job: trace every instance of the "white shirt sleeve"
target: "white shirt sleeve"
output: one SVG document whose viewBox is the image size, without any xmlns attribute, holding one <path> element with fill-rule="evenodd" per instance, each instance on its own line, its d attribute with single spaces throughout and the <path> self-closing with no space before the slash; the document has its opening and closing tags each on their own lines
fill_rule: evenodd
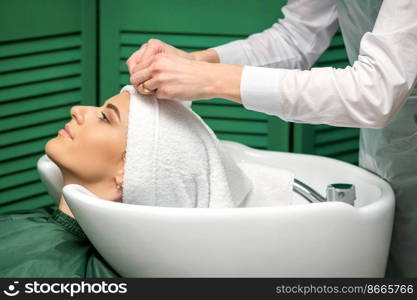
<svg viewBox="0 0 417 300">
<path fill-rule="evenodd" d="M 360 45 L 359 56 L 352 66 L 342 69 L 330 68 L 314 68 L 308 71 L 264 68 L 251 66 L 245 66 L 242 71 L 241 88 L 242 103 L 246 108 L 278 116 L 287 121 L 316 124 L 326 124 L 338 126 L 355 127 L 383 128 L 403 106 L 416 83 L 417 77 L 417 0 L 384 0 L 373 30 L 362 37 Z M 320 1 L 310 1 L 316 3 Z"/>
<path fill-rule="evenodd" d="M 331 39 L 338 27 L 336 5 L 335 0 L 290 0 L 287 5 L 282 8 L 284 19 L 280 20 L 270 28 L 260 33 L 253 34 L 244 40 L 237 40 L 224 45 L 212 48 L 218 53 L 221 63 L 226 63 L 244 65 L 293 69 L 309 69 L 317 59 L 328 47 Z"/>
</svg>

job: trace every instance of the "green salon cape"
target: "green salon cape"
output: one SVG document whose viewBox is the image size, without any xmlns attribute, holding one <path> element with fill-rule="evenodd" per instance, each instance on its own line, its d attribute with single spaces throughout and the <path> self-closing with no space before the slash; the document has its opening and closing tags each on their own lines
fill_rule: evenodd
<svg viewBox="0 0 417 300">
<path fill-rule="evenodd" d="M 44 208 L 34 210 L 0 215 L 0 277 L 79 277 L 84 278 L 120 277 L 104 260 L 90 242 L 76 220 L 56 208 Z"/>
</svg>

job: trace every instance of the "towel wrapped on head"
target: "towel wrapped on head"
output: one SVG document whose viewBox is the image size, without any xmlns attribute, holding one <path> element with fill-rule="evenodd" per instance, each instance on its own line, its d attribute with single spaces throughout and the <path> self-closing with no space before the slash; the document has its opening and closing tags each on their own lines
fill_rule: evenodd
<svg viewBox="0 0 417 300">
<path fill-rule="evenodd" d="M 133 86 L 129 85 L 122 88 L 121 92 L 126 91 L 130 93 L 130 101 L 127 142 L 123 183 L 123 202 L 127 203 L 153 206 L 211 208 L 238 207 L 242 204 L 252 188 L 251 182 L 222 147 L 213 132 L 198 115 L 191 110 L 188 102 L 158 99 L 153 95 L 144 95 L 137 93 Z"/>
</svg>

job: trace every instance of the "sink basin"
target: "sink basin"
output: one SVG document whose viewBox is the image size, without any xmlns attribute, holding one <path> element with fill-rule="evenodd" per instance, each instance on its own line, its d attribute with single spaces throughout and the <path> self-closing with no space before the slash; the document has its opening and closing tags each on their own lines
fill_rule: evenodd
<svg viewBox="0 0 417 300">
<path fill-rule="evenodd" d="M 220 208 L 181 208 L 157 207 L 116 203 L 99 199 L 80 185 L 67 185 L 62 189 L 65 199 L 83 229 L 96 248 L 115 270 L 125 277 L 384 277 L 392 229 L 394 212 L 394 193 L 387 182 L 367 171 L 353 165 L 333 159 L 317 156 L 254 149 L 235 142 L 220 141 L 245 172 L 249 165 L 257 165 L 259 172 L 249 174 L 262 198 L 262 185 L 275 183 L 261 170 L 274 168 L 292 171 L 296 177 L 324 195 L 328 183 L 342 182 L 355 184 L 357 196 L 354 206 L 340 202 L 309 203 L 296 193 L 292 199 L 277 199 L 276 205 L 264 207 Z M 38 169 L 44 182 L 54 199 L 60 199 L 62 181 L 59 169 L 44 155 L 38 162 Z"/>
</svg>

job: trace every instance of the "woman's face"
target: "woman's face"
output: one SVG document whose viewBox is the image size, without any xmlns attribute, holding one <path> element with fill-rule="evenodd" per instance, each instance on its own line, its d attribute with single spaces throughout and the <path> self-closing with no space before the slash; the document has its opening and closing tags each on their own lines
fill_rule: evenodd
<svg viewBox="0 0 417 300">
<path fill-rule="evenodd" d="M 58 132 L 58 136 L 50 140 L 46 145 L 46 153 L 60 168 L 64 176 L 64 184 L 66 177 L 68 183 L 75 183 L 87 186 L 106 182 L 110 183 L 118 175 L 123 172 L 124 164 L 124 154 L 126 143 L 130 95 L 127 91 L 114 96 L 106 101 L 101 107 L 87 106 L 76 106 L 72 107 L 71 112 L 72 120 L 64 126 L 66 127 Z"/>
</svg>

